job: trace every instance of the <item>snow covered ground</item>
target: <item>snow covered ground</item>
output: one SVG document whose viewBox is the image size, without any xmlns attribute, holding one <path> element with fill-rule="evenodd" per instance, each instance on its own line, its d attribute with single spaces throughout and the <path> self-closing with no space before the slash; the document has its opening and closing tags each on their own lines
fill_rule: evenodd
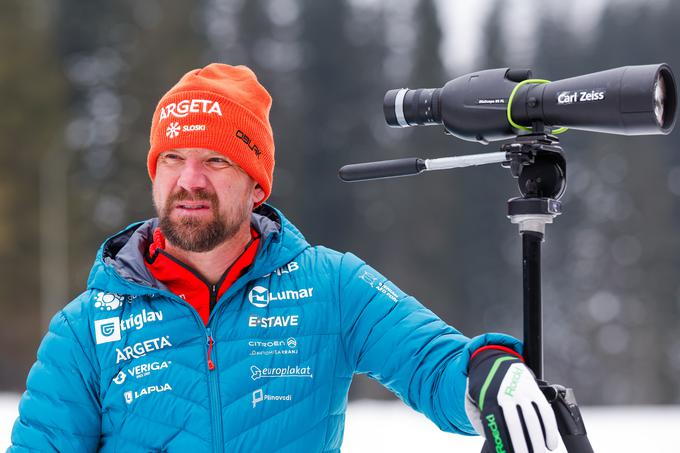
<svg viewBox="0 0 680 453">
<path fill-rule="evenodd" d="M 382 402 L 365 400 L 351 403 L 348 409 L 343 452 L 352 453 L 375 452 L 429 452 L 480 453 L 481 438 L 456 436 L 441 432 L 423 416 L 413 411 L 400 402 Z M 671 444 L 673 437 L 668 435 L 680 429 L 680 406 L 618 406 L 614 407 L 589 407 L 582 410 L 595 452 L 600 453 L 616 453 L 678 452 L 677 448 Z M 17 413 L 18 394 L 0 394 L 0 452 L 9 445 L 11 428 Z M 561 445 L 559 452 L 566 452 Z"/>
</svg>

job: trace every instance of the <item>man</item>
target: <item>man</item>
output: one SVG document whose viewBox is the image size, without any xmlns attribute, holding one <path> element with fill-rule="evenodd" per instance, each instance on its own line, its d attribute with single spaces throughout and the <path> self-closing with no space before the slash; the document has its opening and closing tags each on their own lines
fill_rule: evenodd
<svg viewBox="0 0 680 453">
<path fill-rule="evenodd" d="M 271 97 L 248 68 L 214 64 L 187 73 L 159 102 L 152 121 L 148 166 L 158 218 L 132 225 L 107 240 L 99 251 L 85 291 L 55 316 L 38 352 L 38 360 L 29 373 L 9 451 L 95 451 L 334 452 L 340 450 L 348 391 L 353 373 L 367 373 L 446 431 L 463 434 L 484 433 L 493 452 L 540 452 L 557 447 L 558 436 L 554 415 L 521 358 L 519 341 L 505 335 L 489 334 L 470 339 L 449 326 L 354 255 L 311 246 L 281 212 L 264 203 L 273 187 L 274 145 L 269 119 Z"/>
</svg>

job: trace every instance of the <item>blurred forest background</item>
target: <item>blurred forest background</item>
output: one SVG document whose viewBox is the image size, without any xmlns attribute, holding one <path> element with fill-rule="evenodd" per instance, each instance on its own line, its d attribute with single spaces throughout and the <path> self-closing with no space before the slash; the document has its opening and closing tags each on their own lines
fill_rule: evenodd
<svg viewBox="0 0 680 453">
<path fill-rule="evenodd" d="M 358 254 L 469 337 L 487 331 L 505 331 L 521 338 L 521 253 L 518 229 L 505 218 L 506 200 L 518 193 L 510 172 L 495 165 L 378 182 L 342 184 L 336 176 L 339 166 L 349 163 L 411 156 L 432 157 L 498 151 L 498 143 L 485 147 L 445 136 L 441 127 L 393 130 L 385 127 L 381 101 L 386 90 L 403 87 L 439 87 L 452 78 L 474 70 L 499 67 L 532 67 L 536 76 L 554 80 L 625 65 L 666 62 L 680 72 L 680 1 L 602 1 L 599 9 L 580 10 L 577 3 L 538 0 L 457 2 L 457 8 L 479 8 L 481 29 L 457 29 L 458 42 L 442 46 L 452 31 L 450 4 L 428 0 L 117 0 L 5 0 L 0 15 L 0 391 L 21 391 L 48 318 L 81 291 L 100 242 L 129 223 L 153 215 L 145 164 L 151 115 L 160 96 L 187 71 L 214 61 L 250 65 L 274 97 L 271 119 L 275 131 L 277 163 L 272 204 L 282 209 L 311 242 Z M 680 136 L 626 137 L 571 131 L 561 136 L 568 160 L 568 184 L 563 213 L 548 230 L 544 251 L 544 281 L 546 378 L 575 388 L 581 404 L 680 404 L 680 152 Z M 352 387 L 351 397 L 390 397 L 388 391 L 362 377 Z M 469 49 L 475 41 L 475 54 L 466 61 L 448 58 L 446 52 Z"/>
</svg>

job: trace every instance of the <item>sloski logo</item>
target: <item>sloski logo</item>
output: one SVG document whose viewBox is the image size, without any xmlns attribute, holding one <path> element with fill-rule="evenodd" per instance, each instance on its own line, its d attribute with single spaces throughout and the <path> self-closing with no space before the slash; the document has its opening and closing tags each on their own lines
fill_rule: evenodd
<svg viewBox="0 0 680 453">
<path fill-rule="evenodd" d="M 94 306 L 99 309 L 103 311 L 112 311 L 117 309 L 121 307 L 125 297 L 114 293 L 108 293 L 100 292 L 94 297 L 95 302 Z"/>
<path fill-rule="evenodd" d="M 166 130 L 166 136 L 169 138 L 174 138 L 178 136 L 180 131 L 180 127 L 178 122 L 174 122 L 170 123 Z"/>
<path fill-rule="evenodd" d="M 120 318 L 114 317 L 94 321 L 96 344 L 106 343 L 121 340 L 120 323 Z"/>
<path fill-rule="evenodd" d="M 312 297 L 314 288 L 306 288 L 298 290 L 285 290 L 274 292 L 270 292 L 267 288 L 260 286 L 255 286 L 249 293 L 248 298 L 251 304 L 259 308 L 264 308 L 268 306 L 270 302 L 276 301 L 305 299 L 306 298 Z"/>
</svg>

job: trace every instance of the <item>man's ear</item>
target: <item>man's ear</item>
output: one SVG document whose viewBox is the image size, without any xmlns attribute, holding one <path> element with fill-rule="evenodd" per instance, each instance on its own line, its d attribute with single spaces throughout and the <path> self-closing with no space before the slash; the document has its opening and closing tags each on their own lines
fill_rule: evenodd
<svg viewBox="0 0 680 453">
<path fill-rule="evenodd" d="M 256 184 L 255 189 L 254 187 L 252 198 L 253 196 L 253 204 L 256 205 L 260 203 L 265 197 L 265 193 L 261 186 L 258 184 Z"/>
</svg>

